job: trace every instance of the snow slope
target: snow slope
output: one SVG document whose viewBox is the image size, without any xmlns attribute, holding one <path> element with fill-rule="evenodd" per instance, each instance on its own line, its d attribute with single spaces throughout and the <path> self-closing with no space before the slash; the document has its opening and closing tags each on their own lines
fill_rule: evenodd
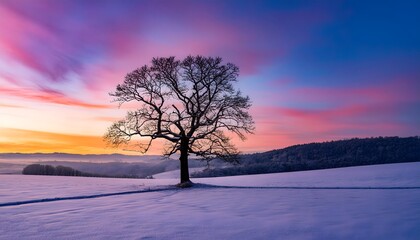
<svg viewBox="0 0 420 240">
<path fill-rule="evenodd" d="M 193 180 L 204 184 L 195 188 L 184 190 L 175 189 L 168 185 L 176 183 L 177 179 L 153 179 L 149 180 L 27 176 L 19 175 L 0 175 L 0 235 L 0 239 L 420 239 L 420 162 L 414 163 L 393 164 L 300 172 L 201 179 Z M 29 202 L 14 206 L 13 203 L 42 199 L 50 199 L 46 202 Z M 116 193 L 117 195 L 107 196 L 103 194 Z M 8 206 L 1 206 L 6 203 L 13 204 Z M 81 197 L 92 196 L 87 199 Z"/>
<path fill-rule="evenodd" d="M 154 174 L 153 177 L 155 179 L 172 179 L 179 178 L 180 172 L 180 171 L 178 168 L 177 170 L 167 171 L 162 173 Z M 196 172 L 197 172 L 201 171 L 205 169 L 204 167 L 197 167 L 191 168 L 190 166 L 189 171 L 190 175 Z"/>
</svg>

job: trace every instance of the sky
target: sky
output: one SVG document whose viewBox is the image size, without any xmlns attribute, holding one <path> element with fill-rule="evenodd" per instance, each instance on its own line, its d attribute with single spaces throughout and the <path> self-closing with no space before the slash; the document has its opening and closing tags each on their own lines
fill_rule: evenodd
<svg viewBox="0 0 420 240">
<path fill-rule="evenodd" d="M 232 62 L 241 69 L 236 87 L 251 98 L 253 105 L 250 111 L 256 123 L 256 132 L 244 142 L 233 140 L 241 152 L 257 152 L 281 148 L 296 144 L 362 137 L 391 136 L 420 136 L 420 1 L 297 1 L 218 1 L 194 1 L 64 0 L 0 0 L 0 134 L 0 152 L 30 152 L 105 153 L 119 152 L 133 154 L 125 150 L 107 147 L 101 138 L 112 122 L 124 117 L 127 109 L 119 107 L 108 94 L 123 80 L 125 75 L 136 68 L 150 63 L 152 58 L 174 56 L 180 59 L 189 55 L 220 56 L 226 62 Z M 151 155 L 160 153 L 160 143 L 150 150 Z"/>
</svg>

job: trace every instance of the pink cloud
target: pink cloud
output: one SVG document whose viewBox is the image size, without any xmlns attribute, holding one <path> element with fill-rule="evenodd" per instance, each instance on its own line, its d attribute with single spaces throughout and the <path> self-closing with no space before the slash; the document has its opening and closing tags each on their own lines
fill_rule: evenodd
<svg viewBox="0 0 420 240">
<path fill-rule="evenodd" d="M 418 93 L 418 85 L 414 77 L 404 76 L 375 85 L 367 83 L 365 86 L 353 87 L 296 87 L 293 79 L 285 78 L 267 83 L 271 91 L 267 91 L 264 98 L 250 110 L 256 122 L 256 135 L 250 137 L 250 142 L 266 149 L 270 149 L 271 143 L 278 148 L 296 144 L 317 141 L 322 141 L 356 137 L 387 136 L 410 136 L 419 134 L 418 124 L 408 119 L 417 117 L 419 112 L 417 107 L 420 100 Z M 249 147 L 247 143 L 237 143 Z"/>
<path fill-rule="evenodd" d="M 390 136 L 401 135 L 401 132 L 410 132 L 410 127 L 395 121 L 387 119 L 381 119 L 380 116 L 392 112 L 387 109 L 379 109 L 374 107 L 357 105 L 320 110 L 303 109 L 280 107 L 270 107 L 266 106 L 254 107 L 251 112 L 256 123 L 256 130 L 255 135 L 248 136 L 248 140 L 244 142 L 235 139 L 235 144 L 241 149 L 247 149 L 248 152 L 253 152 L 286 147 L 297 144 L 335 140 L 346 138 L 359 137 L 384 136 Z"/>
<path fill-rule="evenodd" d="M 8 95 L 14 97 L 25 98 L 23 99 L 45 102 L 76 107 L 93 108 L 100 109 L 113 107 L 113 106 L 101 104 L 94 104 L 78 100 L 67 96 L 62 93 L 53 90 L 43 89 L 35 91 L 27 89 L 20 89 L 0 88 L 0 95 Z"/>
<path fill-rule="evenodd" d="M 77 61 L 68 56 L 64 49 L 62 49 L 63 45 L 56 35 L 52 32 L 44 25 L 37 24 L 26 16 L 12 8 L 9 8 L 4 5 L 0 5 L 0 13 L 3 19 L 7 19 L 7 21 L 1 21 L 0 26 L 2 30 L 0 34 L 0 51 L 6 53 L 13 59 L 42 74 L 44 74 L 51 80 L 57 80 L 66 72 L 77 69 Z"/>
<path fill-rule="evenodd" d="M 253 112 L 256 122 L 257 130 L 256 135 L 269 139 L 267 144 L 273 143 L 282 144 L 278 147 L 285 147 L 284 143 L 292 143 L 294 144 L 307 142 L 331 140 L 352 137 L 364 137 L 377 136 L 398 135 L 402 132 L 408 132 L 410 127 L 391 119 L 387 118 L 388 114 L 393 114 L 394 109 L 380 108 L 373 106 L 353 105 L 318 110 L 312 109 L 304 109 L 280 107 L 254 107 Z"/>
<path fill-rule="evenodd" d="M 362 87 L 335 87 L 321 88 L 317 87 L 307 88 L 295 88 L 290 95 L 301 96 L 309 101 L 323 102 L 336 101 L 345 103 L 348 102 L 362 102 L 373 103 L 371 102 L 382 103 L 411 102 L 420 100 L 420 96 L 417 92 L 416 82 L 414 79 L 406 78 L 398 78 L 393 80 L 384 82 L 383 84 L 370 85 Z"/>
</svg>

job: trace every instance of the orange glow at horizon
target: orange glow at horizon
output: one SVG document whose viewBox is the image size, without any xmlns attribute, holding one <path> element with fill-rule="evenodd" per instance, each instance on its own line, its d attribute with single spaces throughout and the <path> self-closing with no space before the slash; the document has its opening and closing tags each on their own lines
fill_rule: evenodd
<svg viewBox="0 0 420 240">
<path fill-rule="evenodd" d="M 137 148 L 133 145 L 129 146 L 123 146 L 116 148 L 107 145 L 102 136 L 72 134 L 58 133 L 8 128 L 0 128 L 0 153 L 53 153 L 55 152 L 77 154 L 107 154 L 118 153 L 128 155 L 142 155 L 144 154 L 134 150 Z M 289 139 L 281 138 L 275 135 L 271 136 L 264 134 L 260 135 L 249 135 L 247 141 L 241 141 L 234 137 L 233 142 L 242 153 L 250 153 L 263 151 L 275 144 L 279 148 L 288 146 L 298 143 L 293 139 Z M 164 140 L 156 140 L 145 155 L 162 155 L 163 151 Z"/>
<path fill-rule="evenodd" d="M 107 145 L 103 140 L 102 136 L 77 135 L 47 132 L 27 130 L 20 129 L 0 128 L 0 153 L 50 153 L 57 152 L 79 154 L 106 154 L 119 153 L 129 155 L 142 155 L 139 152 L 125 151 L 120 148 L 107 147 Z M 146 154 L 150 155 L 159 154 L 161 153 L 155 149 L 150 149 L 152 150 Z M 9 140 L 13 138 L 13 142 Z"/>
</svg>

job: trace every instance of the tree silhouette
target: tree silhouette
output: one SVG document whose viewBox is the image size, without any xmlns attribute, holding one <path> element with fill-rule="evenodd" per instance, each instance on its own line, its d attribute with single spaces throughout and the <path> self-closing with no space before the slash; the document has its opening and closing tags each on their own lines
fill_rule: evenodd
<svg viewBox="0 0 420 240">
<path fill-rule="evenodd" d="M 220 57 L 189 56 L 182 60 L 178 60 L 174 57 L 164 58 L 153 58 L 150 66 L 146 65 L 127 74 L 123 83 L 116 86 L 115 92 L 109 94 L 120 104 L 134 101 L 140 103 L 140 107 L 135 111 L 129 111 L 125 119 L 113 123 L 105 135 L 105 140 L 115 146 L 129 143 L 134 136 L 148 137 L 149 141 L 145 144 L 139 144 L 140 151 L 144 153 L 148 151 L 153 141 L 160 138 L 166 140 L 164 155 L 169 156 L 175 153 L 180 153 L 180 186 L 190 186 L 188 166 L 188 155 L 192 154 L 207 159 L 219 158 L 229 162 L 237 162 L 237 151 L 226 132 L 231 132 L 237 135 L 241 140 L 245 140 L 245 134 L 250 133 L 254 130 L 254 123 L 248 111 L 251 105 L 249 97 L 242 95 L 240 91 L 234 88 L 233 83 L 237 81 L 239 68 L 231 63 L 223 64 Z"/>
</svg>

